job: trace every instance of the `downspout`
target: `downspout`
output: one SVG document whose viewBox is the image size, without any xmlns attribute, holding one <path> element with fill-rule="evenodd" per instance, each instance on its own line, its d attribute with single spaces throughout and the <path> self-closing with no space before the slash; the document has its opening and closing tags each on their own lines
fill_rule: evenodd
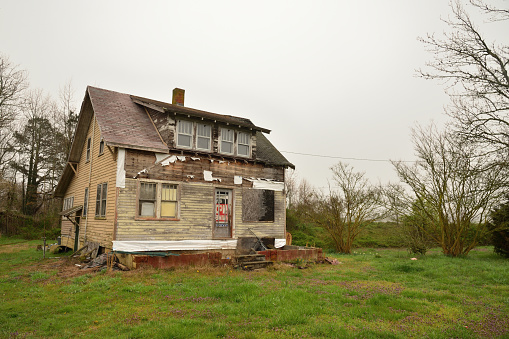
<svg viewBox="0 0 509 339">
<path fill-rule="evenodd" d="M 90 149 L 90 157 L 88 186 L 87 205 L 87 212 L 85 220 L 84 235 L 84 244 L 87 240 L 87 227 L 89 215 L 90 207 L 89 200 L 90 202 L 91 188 L 91 178 L 93 155 L 94 146 L 95 130 L 95 123 L 96 125 L 95 113 L 94 113 L 92 121 L 93 125 L 92 132 L 91 144 Z"/>
</svg>

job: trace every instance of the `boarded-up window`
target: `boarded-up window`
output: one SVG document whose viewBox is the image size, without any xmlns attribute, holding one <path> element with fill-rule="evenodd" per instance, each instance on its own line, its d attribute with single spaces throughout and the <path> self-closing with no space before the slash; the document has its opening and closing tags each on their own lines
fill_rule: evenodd
<svg viewBox="0 0 509 339">
<path fill-rule="evenodd" d="M 274 221 L 274 191 L 270 190 L 248 189 L 244 189 L 242 199 L 242 209 L 243 221 L 249 222 L 250 221 Z"/>
</svg>

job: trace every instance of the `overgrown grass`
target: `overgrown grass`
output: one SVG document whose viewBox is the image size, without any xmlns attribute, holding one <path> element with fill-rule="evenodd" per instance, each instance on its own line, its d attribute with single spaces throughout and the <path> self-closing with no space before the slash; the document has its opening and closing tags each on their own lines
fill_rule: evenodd
<svg viewBox="0 0 509 339">
<path fill-rule="evenodd" d="M 411 261 L 407 251 L 383 249 L 360 249 L 351 255 L 336 255 L 339 265 L 314 265 L 302 270 L 280 263 L 272 269 L 249 272 L 235 270 L 229 267 L 199 267 L 170 270 L 143 269 L 129 272 L 82 271 L 67 259 L 41 259 L 42 253 L 35 251 L 35 244 L 31 241 L 28 246 L 0 246 L 0 337 L 53 338 L 69 338 L 79 336 L 98 338 L 331 338 L 465 338 L 509 337 L 509 262 L 493 254 L 491 248 L 476 249 L 466 258 L 449 258 L 435 251 Z"/>
</svg>

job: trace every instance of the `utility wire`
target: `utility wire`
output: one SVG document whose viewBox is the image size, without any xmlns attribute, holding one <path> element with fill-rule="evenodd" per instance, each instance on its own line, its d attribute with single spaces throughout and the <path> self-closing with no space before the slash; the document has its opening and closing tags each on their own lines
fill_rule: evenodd
<svg viewBox="0 0 509 339">
<path fill-rule="evenodd" d="M 338 159 L 347 160 L 366 161 L 377 162 L 391 162 L 391 160 L 381 159 L 358 158 L 348 157 L 332 156 L 328 155 L 324 155 L 312 154 L 296 152 L 288 151 L 279 151 L 283 153 L 284 153 L 300 155 L 317 157 L 326 158 Z M 401 162 L 408 162 L 413 163 L 418 162 L 420 161 L 399 160 Z"/>
</svg>

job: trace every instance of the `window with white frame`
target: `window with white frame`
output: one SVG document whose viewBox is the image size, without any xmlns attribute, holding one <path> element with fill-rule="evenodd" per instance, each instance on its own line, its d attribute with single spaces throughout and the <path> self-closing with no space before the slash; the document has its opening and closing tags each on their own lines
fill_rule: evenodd
<svg viewBox="0 0 509 339">
<path fill-rule="evenodd" d="M 104 183 L 97 185 L 96 206 L 95 216 L 98 217 L 104 217 L 106 216 L 106 212 L 107 190 L 107 183 Z"/>
<path fill-rule="evenodd" d="M 205 150 L 209 151 L 211 147 L 211 140 L 212 130 L 210 125 L 204 124 L 199 123 L 198 125 L 197 123 L 197 135 L 196 148 L 201 150 Z"/>
<path fill-rule="evenodd" d="M 237 139 L 237 154 L 243 156 L 249 156 L 250 154 L 250 135 L 246 133 L 242 132 L 238 132 Z"/>
<path fill-rule="evenodd" d="M 180 119 L 177 123 L 177 146 L 182 147 L 188 148 L 192 148 L 193 140 L 193 123 L 189 121 L 181 120 Z"/>
<path fill-rule="evenodd" d="M 149 182 L 143 181 L 139 184 L 138 217 L 147 218 L 163 218 L 174 219 L 178 218 L 178 185 L 158 182 Z"/>
<path fill-rule="evenodd" d="M 221 137 L 220 135 L 221 140 L 220 149 L 221 153 L 233 154 L 234 152 L 233 146 L 234 144 L 234 131 L 230 129 L 222 128 L 221 129 Z"/>
</svg>

